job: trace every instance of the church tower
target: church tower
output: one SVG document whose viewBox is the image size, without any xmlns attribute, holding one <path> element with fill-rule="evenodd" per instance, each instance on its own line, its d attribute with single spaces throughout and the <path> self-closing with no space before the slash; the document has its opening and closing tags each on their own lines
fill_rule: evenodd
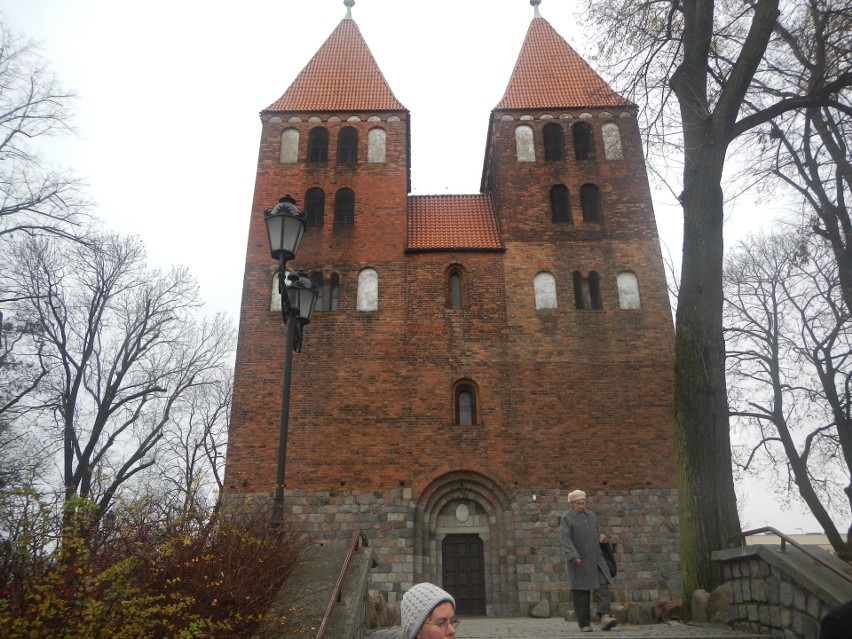
<svg viewBox="0 0 852 639">
<path fill-rule="evenodd" d="M 503 97 L 490 114 L 480 194 L 410 196 L 410 113 L 394 96 L 349 11 L 282 96 L 261 112 L 262 132 L 247 252 L 226 477 L 225 508 L 239 500 L 268 504 L 275 487 L 284 339 L 273 259 L 269 257 L 263 213 L 289 192 L 308 217 L 307 229 L 295 262 L 318 286 L 322 295 L 294 363 L 285 485 L 285 510 L 322 543 L 349 540 L 355 527 L 364 529 L 380 561 L 370 584 L 394 602 L 414 583 L 428 579 L 452 592 L 461 614 L 524 614 L 544 600 L 559 615 L 568 603 L 558 526 L 570 490 L 582 488 L 618 546 L 617 599 L 639 601 L 679 595 L 677 513 L 672 437 L 672 319 L 634 105 L 612 91 L 540 14 L 535 0 L 535 13 Z"/>
</svg>

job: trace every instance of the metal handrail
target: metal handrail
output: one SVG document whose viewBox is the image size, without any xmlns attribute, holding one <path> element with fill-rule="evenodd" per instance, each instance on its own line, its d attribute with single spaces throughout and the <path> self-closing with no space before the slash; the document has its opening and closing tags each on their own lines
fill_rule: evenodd
<svg viewBox="0 0 852 639">
<path fill-rule="evenodd" d="M 748 536 L 769 532 L 777 536 L 781 539 L 781 551 L 786 553 L 786 543 L 790 544 L 806 555 L 816 563 L 826 568 L 846 581 L 852 584 L 852 575 L 842 571 L 829 564 L 790 537 L 774 528 L 768 526 L 734 534 L 728 537 L 729 542 L 733 541 L 738 538 L 744 539 Z"/>
<path fill-rule="evenodd" d="M 360 527 L 353 531 L 352 540 L 336 583 L 331 597 L 316 636 L 316 639 L 326 639 L 326 635 L 331 616 L 336 606 L 340 599 L 342 587 L 345 578 L 353 555 L 360 549 L 360 542 L 363 541 L 363 546 L 369 546 L 369 541 L 364 532 Z"/>
</svg>

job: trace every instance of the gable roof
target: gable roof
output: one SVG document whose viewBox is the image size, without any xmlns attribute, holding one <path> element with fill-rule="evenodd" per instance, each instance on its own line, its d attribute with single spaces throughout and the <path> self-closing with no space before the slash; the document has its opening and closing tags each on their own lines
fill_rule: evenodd
<svg viewBox="0 0 852 639">
<path fill-rule="evenodd" d="M 343 19 L 281 97 L 263 111 L 406 111 L 405 107 L 397 100 L 380 70 L 355 21 L 348 17 Z"/>
<path fill-rule="evenodd" d="M 537 17 L 532 20 L 505 93 L 495 109 L 538 109 L 627 106 L 633 104 L 614 92 L 575 50 L 562 38 L 544 18 Z"/>
<path fill-rule="evenodd" d="M 408 196 L 408 234 L 406 251 L 429 251 L 452 250 L 485 251 L 504 250 L 490 196 L 479 194 L 469 195 L 438 195 Z"/>
</svg>

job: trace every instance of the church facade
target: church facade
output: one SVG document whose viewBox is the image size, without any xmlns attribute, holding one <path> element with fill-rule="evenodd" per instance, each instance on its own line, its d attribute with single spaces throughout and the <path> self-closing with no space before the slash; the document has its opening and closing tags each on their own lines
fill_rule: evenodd
<svg viewBox="0 0 852 639">
<path fill-rule="evenodd" d="M 616 600 L 646 601 L 679 595 L 677 498 L 672 439 L 673 325 L 635 106 L 612 90 L 536 10 L 504 94 L 490 115 L 480 193 L 460 195 L 410 195 L 410 113 L 394 96 L 351 15 L 347 14 L 281 97 L 261 112 L 262 131 L 248 242 L 223 503 L 269 503 L 275 488 L 284 345 L 275 261 L 270 258 L 263 216 L 287 192 L 309 219 L 295 264 L 319 287 L 320 296 L 301 351 L 294 354 L 284 496 L 287 517 L 320 543 L 347 542 L 356 528 L 363 528 L 379 559 L 370 584 L 393 603 L 413 584 L 428 579 L 454 594 L 460 614 L 518 615 L 546 601 L 555 615 L 569 605 L 558 527 L 570 490 L 582 488 L 617 546 Z"/>
</svg>

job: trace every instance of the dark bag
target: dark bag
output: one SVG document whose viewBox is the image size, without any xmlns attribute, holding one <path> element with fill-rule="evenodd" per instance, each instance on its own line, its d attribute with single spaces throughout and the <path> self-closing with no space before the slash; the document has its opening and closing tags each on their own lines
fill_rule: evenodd
<svg viewBox="0 0 852 639">
<path fill-rule="evenodd" d="M 601 550 L 612 577 L 615 577 L 617 573 L 617 568 L 613 550 L 612 542 L 602 542 L 600 545 Z"/>
</svg>

